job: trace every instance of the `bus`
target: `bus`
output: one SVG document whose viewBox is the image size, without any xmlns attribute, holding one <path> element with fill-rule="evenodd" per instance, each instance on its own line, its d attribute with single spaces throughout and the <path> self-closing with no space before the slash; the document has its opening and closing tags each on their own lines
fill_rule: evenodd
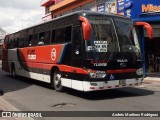
<svg viewBox="0 0 160 120">
<path fill-rule="evenodd" d="M 2 69 L 5 71 L 10 73 L 13 77 L 17 76 L 21 76 L 45 82 L 50 83 L 53 88 L 57 91 L 62 91 L 66 87 L 85 92 L 90 91 L 102 90 L 118 88 L 125 87 L 130 87 L 141 84 L 143 80 L 143 71 L 141 54 L 138 40 L 136 32 L 136 26 L 143 27 L 147 30 L 149 37 L 152 38 L 152 29 L 150 25 L 144 22 L 140 22 L 134 23 L 128 18 L 122 16 L 111 14 L 93 12 L 85 11 L 80 11 L 56 18 L 50 21 L 24 29 L 12 34 L 6 35 L 2 48 L 3 49 L 2 64 Z"/>
</svg>

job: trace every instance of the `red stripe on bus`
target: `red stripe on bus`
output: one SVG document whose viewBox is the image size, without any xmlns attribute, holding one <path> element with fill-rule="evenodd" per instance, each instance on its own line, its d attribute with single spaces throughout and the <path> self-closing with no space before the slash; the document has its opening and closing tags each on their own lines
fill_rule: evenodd
<svg viewBox="0 0 160 120">
<path fill-rule="evenodd" d="M 33 68 L 37 68 L 42 69 L 51 70 L 52 67 L 56 67 L 59 68 L 60 71 L 65 72 L 75 73 L 82 74 L 88 74 L 88 71 L 84 70 L 85 69 L 70 66 L 64 65 L 53 64 L 49 64 L 35 63 L 27 62 L 29 63 L 25 62 L 23 64 L 27 67 Z"/>
<path fill-rule="evenodd" d="M 110 74 L 119 73 L 123 73 L 136 72 L 137 69 L 124 69 L 120 70 L 108 70 L 107 72 Z"/>
</svg>

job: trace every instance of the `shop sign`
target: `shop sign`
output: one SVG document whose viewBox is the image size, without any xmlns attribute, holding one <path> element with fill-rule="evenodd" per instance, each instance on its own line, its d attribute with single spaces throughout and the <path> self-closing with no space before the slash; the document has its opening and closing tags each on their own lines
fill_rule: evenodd
<svg viewBox="0 0 160 120">
<path fill-rule="evenodd" d="M 124 8 L 126 9 L 130 8 L 133 4 L 134 3 L 130 0 L 125 0 Z"/>
<path fill-rule="evenodd" d="M 97 5 L 97 11 L 100 12 L 105 12 L 105 4 L 104 3 L 102 4 Z"/>
<path fill-rule="evenodd" d="M 148 5 L 142 4 L 142 14 L 149 15 L 151 15 L 160 14 L 160 5 L 146 4 Z"/>
<path fill-rule="evenodd" d="M 122 0 L 117 0 L 117 13 L 123 15 L 124 15 L 124 2 L 126 1 Z"/>
</svg>

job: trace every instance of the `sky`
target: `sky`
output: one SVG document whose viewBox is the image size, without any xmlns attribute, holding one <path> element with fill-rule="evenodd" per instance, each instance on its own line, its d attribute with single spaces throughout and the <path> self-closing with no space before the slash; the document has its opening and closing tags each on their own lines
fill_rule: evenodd
<svg viewBox="0 0 160 120">
<path fill-rule="evenodd" d="M 41 22 L 42 22 L 42 16 L 44 16 L 44 7 L 42 7 L 41 8 L 40 3 L 42 0 L 0 0 L 0 27 L 8 33 L 12 33 L 30 26 L 35 25 Z"/>
</svg>

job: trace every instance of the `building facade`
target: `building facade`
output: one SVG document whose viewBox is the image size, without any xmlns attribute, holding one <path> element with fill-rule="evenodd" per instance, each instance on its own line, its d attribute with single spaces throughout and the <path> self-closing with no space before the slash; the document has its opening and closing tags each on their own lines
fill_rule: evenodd
<svg viewBox="0 0 160 120">
<path fill-rule="evenodd" d="M 142 28 L 140 28 L 139 33 L 139 37 L 144 65 L 145 71 L 151 73 L 160 73 L 160 21 L 160 4 L 159 0 L 46 0 L 42 1 L 41 6 L 45 7 L 45 14 L 47 14 L 43 17 L 43 21 L 44 21 L 58 17 L 75 11 L 82 10 L 87 10 L 94 11 L 111 13 L 118 14 L 126 16 L 130 18 L 134 21 L 143 21 L 147 22 L 152 25 L 154 34 L 153 35 L 154 38 L 150 41 L 145 31 L 144 32 Z"/>
<path fill-rule="evenodd" d="M 45 7 L 45 16 L 41 19 L 44 21 L 58 17 L 69 13 L 81 10 L 86 10 L 102 12 L 107 12 L 116 14 L 117 13 L 116 6 L 116 1 L 118 0 L 45 0 L 41 2 L 41 6 Z"/>
</svg>

